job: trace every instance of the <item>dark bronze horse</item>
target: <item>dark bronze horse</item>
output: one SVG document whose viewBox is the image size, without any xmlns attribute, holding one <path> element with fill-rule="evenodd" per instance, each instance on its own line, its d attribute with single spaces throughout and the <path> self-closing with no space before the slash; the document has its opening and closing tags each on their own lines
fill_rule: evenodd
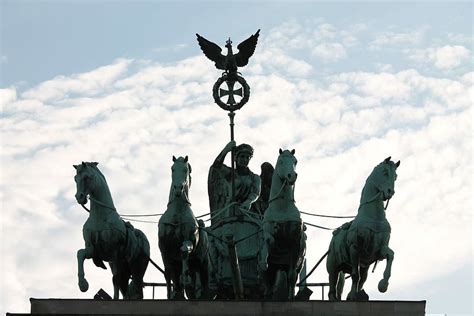
<svg viewBox="0 0 474 316">
<path fill-rule="evenodd" d="M 189 190 L 191 183 L 191 168 L 187 156 L 176 158 L 173 155 L 172 180 L 167 209 L 160 219 L 158 226 L 159 246 L 165 268 L 165 275 L 168 299 L 184 299 L 184 291 L 188 299 L 205 298 L 209 297 L 208 282 L 208 268 L 209 262 L 208 247 L 208 237 L 204 230 L 199 229 L 203 224 L 197 221 L 190 207 Z"/>
<path fill-rule="evenodd" d="M 98 168 L 96 162 L 84 162 L 73 166 L 76 170 L 75 180 L 77 188 L 76 199 L 79 204 L 86 205 L 88 195 L 90 199 L 90 206 L 89 217 L 83 227 L 83 236 L 85 243 L 85 248 L 77 251 L 79 287 L 82 292 L 87 291 L 89 286 L 84 274 L 84 259 L 92 259 L 96 266 L 106 269 L 103 261 L 109 262 L 113 275 L 114 299 L 119 299 L 119 289 L 125 299 L 143 299 L 143 278 L 149 261 L 150 247 L 146 236 L 139 230 L 134 228 L 129 222 L 125 222 L 121 219 L 116 210 L 105 178 Z"/>
<path fill-rule="evenodd" d="M 295 295 L 295 287 L 298 275 L 302 267 L 306 248 L 306 237 L 299 211 L 295 204 L 294 195 L 294 186 L 297 176 L 295 169 L 297 161 L 294 155 L 296 150 L 289 151 L 280 149 L 278 158 L 272 178 L 272 182 L 268 207 L 265 212 L 263 224 L 264 234 L 264 240 L 262 249 L 260 255 L 260 268 L 264 271 L 265 289 L 265 299 L 286 300 L 293 300 Z"/>
<path fill-rule="evenodd" d="M 362 192 L 357 216 L 352 222 L 346 223 L 335 231 L 330 243 L 327 261 L 327 268 L 330 286 L 329 295 L 329 300 L 340 300 L 344 282 L 344 273 L 350 274 L 352 279 L 352 286 L 347 298 L 349 300 L 368 300 L 368 296 L 363 289 L 368 274 L 369 266 L 376 261 L 387 259 L 387 263 L 382 279 L 378 285 L 379 292 L 385 292 L 388 286 L 394 254 L 393 250 L 388 247 L 390 236 L 391 228 L 386 218 L 383 202 L 390 199 L 395 194 L 394 183 L 397 177 L 396 170 L 401 162 L 394 163 L 389 157 L 376 166 L 368 178 Z"/>
</svg>

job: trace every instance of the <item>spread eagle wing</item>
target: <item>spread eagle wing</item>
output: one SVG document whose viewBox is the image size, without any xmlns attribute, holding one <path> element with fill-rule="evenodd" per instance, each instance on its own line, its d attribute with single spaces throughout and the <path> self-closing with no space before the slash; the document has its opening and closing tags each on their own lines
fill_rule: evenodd
<svg viewBox="0 0 474 316">
<path fill-rule="evenodd" d="M 242 67 L 246 65 L 247 65 L 249 59 L 253 54 L 258 40 L 260 29 L 255 33 L 256 34 L 250 36 L 249 38 L 242 42 L 237 46 L 239 53 L 235 55 L 236 64 L 238 67 Z"/>
<path fill-rule="evenodd" d="M 224 70 L 226 70 L 225 60 L 225 56 L 221 54 L 222 48 L 220 47 L 216 44 L 208 40 L 196 33 L 197 39 L 202 51 L 203 51 L 204 55 L 212 61 L 215 62 L 215 66 L 219 69 Z"/>
</svg>

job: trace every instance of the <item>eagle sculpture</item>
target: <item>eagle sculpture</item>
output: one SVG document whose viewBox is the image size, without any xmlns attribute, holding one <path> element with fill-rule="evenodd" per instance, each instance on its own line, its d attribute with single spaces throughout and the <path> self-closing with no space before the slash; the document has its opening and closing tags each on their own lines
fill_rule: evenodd
<svg viewBox="0 0 474 316">
<path fill-rule="evenodd" d="M 227 56 L 222 54 L 222 48 L 216 44 L 206 39 L 198 34 L 196 34 L 198 42 L 205 56 L 214 62 L 217 69 L 221 69 L 231 74 L 237 73 L 237 68 L 247 65 L 249 59 L 253 54 L 258 40 L 260 29 L 254 34 L 249 37 L 249 38 L 242 42 L 237 47 L 240 52 L 234 55 L 232 49 L 232 42 L 229 37 L 225 46 L 228 50 Z"/>
</svg>

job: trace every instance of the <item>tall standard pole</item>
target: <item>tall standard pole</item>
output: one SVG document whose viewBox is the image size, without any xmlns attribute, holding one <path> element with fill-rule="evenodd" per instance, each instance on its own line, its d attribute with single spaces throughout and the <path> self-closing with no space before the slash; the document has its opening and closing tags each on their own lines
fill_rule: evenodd
<svg viewBox="0 0 474 316">
<path fill-rule="evenodd" d="M 235 154 L 234 149 L 231 152 L 231 199 L 231 203 L 235 201 L 235 163 L 234 156 Z M 235 114 L 232 110 L 228 114 L 228 115 L 230 119 L 230 131 L 231 141 L 234 141 L 234 120 Z M 235 210 L 233 205 L 230 210 L 230 214 L 231 216 L 235 216 Z"/>
<path fill-rule="evenodd" d="M 238 45 L 239 53 L 235 56 L 232 51 L 232 40 L 226 41 L 227 57 L 216 51 L 217 44 L 211 42 L 198 34 L 196 34 L 198 42 L 205 56 L 215 63 L 216 68 L 225 71 L 215 83 L 212 90 L 214 100 L 217 105 L 224 110 L 229 112 L 231 141 L 235 143 L 234 130 L 234 124 L 235 112 L 241 108 L 248 102 L 250 94 L 250 87 L 238 71 L 238 67 L 242 67 L 247 65 L 249 59 L 254 53 L 258 39 L 260 30 Z M 226 233 L 229 234 L 227 242 L 233 279 L 234 290 L 236 299 L 242 299 L 244 296 L 242 277 L 241 276 L 236 245 L 234 238 L 234 225 L 229 225 Z M 236 196 L 236 186 L 235 181 L 236 175 L 235 150 L 231 150 L 231 196 L 230 203 L 232 203 L 229 212 L 230 216 L 234 217 L 237 212 L 235 204 Z M 212 181 L 208 180 L 209 191 L 214 190 L 217 181 Z M 242 87 L 236 90 L 233 87 L 237 81 Z M 241 100 L 237 103 L 234 96 L 240 96 Z M 228 96 L 227 101 L 220 100 L 225 96 Z M 227 89 L 221 87 L 225 82 Z M 230 220 L 228 224 L 234 224 Z"/>
</svg>

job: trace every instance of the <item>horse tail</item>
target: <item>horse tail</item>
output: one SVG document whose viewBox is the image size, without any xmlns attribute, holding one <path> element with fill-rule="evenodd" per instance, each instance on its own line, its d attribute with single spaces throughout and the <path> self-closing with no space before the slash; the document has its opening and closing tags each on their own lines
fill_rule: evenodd
<svg viewBox="0 0 474 316">
<path fill-rule="evenodd" d="M 209 253 L 209 241 L 207 233 L 204 229 L 199 229 L 199 240 L 194 253 L 197 258 L 202 262 L 207 262 L 207 258 Z"/>
<path fill-rule="evenodd" d="M 132 262 L 140 256 L 145 255 L 143 256 L 150 257 L 150 245 L 146 236 L 141 230 L 135 229 L 131 223 L 124 221 L 126 228 L 126 239 L 125 252 L 125 256 L 128 262 Z"/>
<path fill-rule="evenodd" d="M 139 242 L 139 247 L 147 257 L 150 257 L 150 245 L 148 240 L 146 236 L 141 230 L 137 229 L 136 228 L 134 232 Z"/>
</svg>

